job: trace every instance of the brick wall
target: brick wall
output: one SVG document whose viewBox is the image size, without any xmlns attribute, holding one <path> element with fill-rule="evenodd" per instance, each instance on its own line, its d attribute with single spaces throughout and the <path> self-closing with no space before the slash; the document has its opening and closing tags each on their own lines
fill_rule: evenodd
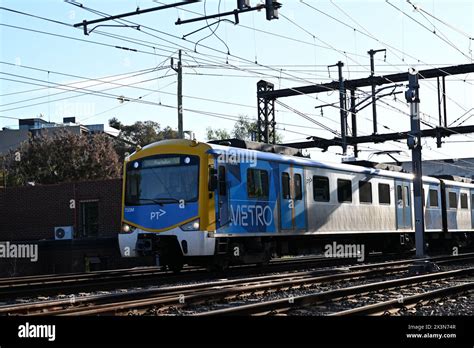
<svg viewBox="0 0 474 348">
<path fill-rule="evenodd" d="M 4 188 L 0 189 L 0 241 L 8 241 L 18 243 L 34 243 L 39 245 L 39 260 L 33 263 L 26 260 L 16 259 L 0 259 L 0 276 L 6 276 L 87 271 L 88 266 L 91 270 L 98 269 L 123 268 L 141 265 L 150 265 L 154 261 L 150 259 L 122 259 L 119 254 L 117 235 L 120 229 L 121 217 L 121 201 L 122 179 L 94 181 L 25 187 Z M 98 201 L 98 236 L 83 238 L 78 237 L 81 227 L 80 201 Z M 76 233 L 76 239 L 60 241 L 54 240 L 54 226 L 73 226 Z M 88 260 L 97 260 L 101 263 L 88 265 Z M 75 209 L 71 209 L 71 200 L 75 200 Z"/>
<path fill-rule="evenodd" d="M 98 200 L 99 208 L 99 238 L 115 237 L 120 229 L 120 221 L 122 181 L 120 179 L 112 180 L 96 181 L 25 187 L 5 188 L 0 190 L 0 240 L 33 240 L 54 239 L 54 226 L 73 226 L 76 233 L 81 227 L 80 201 Z M 71 209 L 71 200 L 75 200 L 75 209 Z"/>
</svg>

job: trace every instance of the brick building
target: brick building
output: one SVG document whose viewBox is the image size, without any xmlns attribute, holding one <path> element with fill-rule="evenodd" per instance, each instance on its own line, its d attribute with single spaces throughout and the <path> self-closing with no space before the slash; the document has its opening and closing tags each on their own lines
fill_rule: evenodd
<svg viewBox="0 0 474 348">
<path fill-rule="evenodd" d="M 120 229 L 122 179 L 95 181 L 24 187 L 0 188 L 0 240 L 18 244 L 38 244 L 38 261 L 32 262 L 26 259 L 0 258 L 0 276 L 70 272 L 128 267 L 152 261 L 122 259 L 118 248 L 117 235 Z M 58 227 L 62 227 L 64 231 L 72 233 L 59 233 Z"/>
</svg>

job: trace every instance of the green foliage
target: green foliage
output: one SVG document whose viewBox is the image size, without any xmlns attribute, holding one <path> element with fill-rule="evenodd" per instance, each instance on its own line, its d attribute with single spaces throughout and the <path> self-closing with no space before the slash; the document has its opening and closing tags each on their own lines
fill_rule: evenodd
<svg viewBox="0 0 474 348">
<path fill-rule="evenodd" d="M 251 140 L 253 134 L 256 134 L 257 130 L 257 123 L 258 122 L 249 120 L 247 116 L 241 116 L 243 115 L 239 116 L 239 120 L 235 123 L 232 133 L 233 137 L 238 139 L 245 140 Z"/>
<path fill-rule="evenodd" d="M 257 133 L 257 121 L 250 120 L 247 116 L 240 115 L 238 120 L 237 120 L 231 133 L 230 133 L 225 129 L 213 129 L 210 127 L 206 128 L 207 134 L 207 140 L 221 140 L 233 138 L 244 140 L 252 140 L 252 135 Z M 276 143 L 282 143 L 283 138 L 281 134 L 277 132 L 276 135 Z"/>
<path fill-rule="evenodd" d="M 53 184 L 67 182 L 120 178 L 122 165 L 117 154 L 114 149 L 111 139 L 106 134 L 88 135 L 78 135 L 64 130 L 53 134 L 46 133 L 23 142 L 18 149 L 11 151 L 3 157 L 2 161 L 7 175 L 7 186 L 23 186 L 32 182 L 36 184 Z"/>
<path fill-rule="evenodd" d="M 161 130 L 160 124 L 154 121 L 138 121 L 131 125 L 123 125 L 120 121 L 115 118 L 109 119 L 109 125 L 114 128 L 120 130 L 119 138 L 136 145 L 144 146 L 154 142 L 166 139 L 174 139 L 178 138 L 178 133 L 169 126 Z"/>
<path fill-rule="evenodd" d="M 225 129 L 218 129 L 214 130 L 210 127 L 209 126 L 206 130 L 207 134 L 207 139 L 210 140 L 220 140 L 232 138 L 229 132 Z"/>
<path fill-rule="evenodd" d="M 109 119 L 109 126 L 110 126 L 121 131 L 118 137 L 114 142 L 114 147 L 120 158 L 124 158 L 126 153 L 130 154 L 135 151 L 136 145 L 144 146 L 165 139 L 176 139 L 179 137 L 178 132 L 168 126 L 162 130 L 159 123 L 152 121 L 138 121 L 131 125 L 124 125 L 116 118 Z"/>
</svg>

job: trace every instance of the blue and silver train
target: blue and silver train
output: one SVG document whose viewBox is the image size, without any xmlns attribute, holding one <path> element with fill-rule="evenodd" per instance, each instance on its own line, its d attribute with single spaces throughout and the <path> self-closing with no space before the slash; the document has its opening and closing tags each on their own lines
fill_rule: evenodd
<svg viewBox="0 0 474 348">
<path fill-rule="evenodd" d="M 414 246 L 413 174 L 349 164 L 337 164 L 315 161 L 301 155 L 297 150 L 279 146 L 233 140 L 216 144 L 185 140 L 164 140 L 139 149 L 127 158 L 124 168 L 122 225 L 119 241 L 122 257 L 134 257 L 155 254 L 160 264 L 177 271 L 185 264 L 196 264 L 217 267 L 246 263 L 265 263 L 274 255 L 297 255 L 321 250 L 328 243 L 363 243 L 367 250 L 394 251 Z M 429 246 L 450 247 L 472 243 L 474 228 L 474 184 L 468 179 L 459 180 L 425 177 L 423 181 L 426 240 Z"/>
</svg>

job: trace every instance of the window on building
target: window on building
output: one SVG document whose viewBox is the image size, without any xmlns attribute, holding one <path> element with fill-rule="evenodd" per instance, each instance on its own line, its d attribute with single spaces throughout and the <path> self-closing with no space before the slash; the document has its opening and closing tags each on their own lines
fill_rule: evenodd
<svg viewBox="0 0 474 348">
<path fill-rule="evenodd" d="M 366 181 L 359 181 L 359 198 L 361 203 L 372 203 L 372 186 L 370 182 Z"/>
<path fill-rule="evenodd" d="M 255 198 L 259 199 L 268 200 L 269 194 L 269 179 L 267 170 L 253 169 L 248 169 L 247 174 L 247 192 L 249 198 Z"/>
<path fill-rule="evenodd" d="M 302 200 L 302 179 L 301 174 L 295 174 L 294 177 L 294 184 L 295 200 Z"/>
<path fill-rule="evenodd" d="M 289 173 L 285 172 L 283 172 L 281 177 L 282 183 L 282 198 L 285 199 L 291 199 L 290 188 L 290 178 Z"/>
<path fill-rule="evenodd" d="M 97 237 L 99 230 L 99 201 L 84 201 L 80 203 L 80 211 L 81 217 L 80 215 L 81 229 L 81 237 Z"/>
<path fill-rule="evenodd" d="M 461 193 L 460 196 L 461 209 L 468 209 L 468 197 L 467 193 Z"/>
<path fill-rule="evenodd" d="M 430 189 L 429 192 L 429 206 L 432 207 L 439 207 L 438 192 L 438 190 L 432 189 Z"/>
<path fill-rule="evenodd" d="M 330 197 L 329 180 L 327 177 L 317 176 L 313 176 L 313 196 L 315 201 L 322 202 L 328 202 L 330 201 Z"/>
<path fill-rule="evenodd" d="M 379 202 L 381 204 L 389 204 L 391 203 L 390 194 L 390 185 L 388 184 L 384 184 L 380 183 L 378 184 Z"/>
<path fill-rule="evenodd" d="M 449 197 L 448 195 L 449 201 L 449 208 L 457 209 L 457 193 L 455 192 L 449 192 Z"/>
<path fill-rule="evenodd" d="M 337 180 L 338 196 L 338 201 L 341 202 L 352 202 L 352 184 L 350 180 L 340 179 Z"/>
</svg>

